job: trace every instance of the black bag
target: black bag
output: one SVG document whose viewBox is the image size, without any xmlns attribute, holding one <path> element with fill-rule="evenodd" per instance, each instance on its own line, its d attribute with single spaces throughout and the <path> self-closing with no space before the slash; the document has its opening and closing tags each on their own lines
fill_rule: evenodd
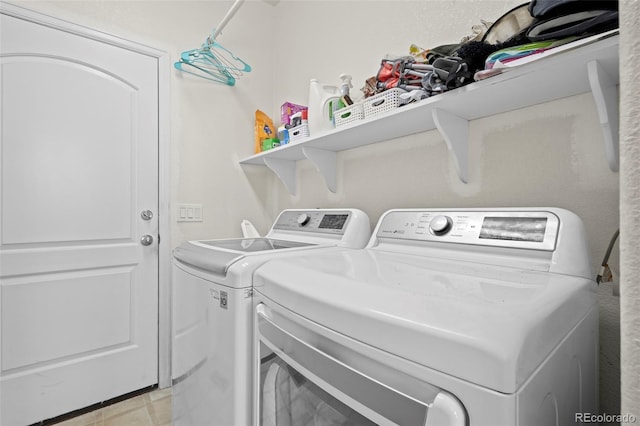
<svg viewBox="0 0 640 426">
<path fill-rule="evenodd" d="M 529 8 L 530 3 L 528 2 L 515 7 L 507 12 L 495 21 L 489 28 L 482 39 L 483 42 L 494 45 L 500 45 L 508 41 L 518 37 L 518 35 L 523 34 L 529 27 L 533 21 Z"/>
<path fill-rule="evenodd" d="M 529 12 L 534 19 L 526 32 L 526 37 L 532 41 L 539 41 L 553 39 L 559 39 L 574 36 L 582 37 L 607 31 L 618 27 L 618 0 L 532 0 L 529 4 Z"/>
<path fill-rule="evenodd" d="M 533 18 L 544 19 L 592 10 L 618 10 L 618 0 L 533 0 L 529 2 L 528 10 Z"/>
<path fill-rule="evenodd" d="M 463 44 L 438 46 L 428 59 L 435 69 L 423 80 L 423 87 L 430 93 L 438 93 L 471 83 L 475 72 L 484 68 L 485 59 L 492 53 L 503 48 L 527 44 L 531 42 L 572 37 L 583 37 L 607 31 L 618 27 L 618 0 L 534 0 L 511 9 L 494 23 L 485 34 L 482 41 L 471 41 Z"/>
</svg>

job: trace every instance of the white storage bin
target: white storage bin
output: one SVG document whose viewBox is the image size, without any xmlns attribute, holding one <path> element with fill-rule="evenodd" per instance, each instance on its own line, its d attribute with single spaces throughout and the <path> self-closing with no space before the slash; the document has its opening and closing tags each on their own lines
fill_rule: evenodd
<svg viewBox="0 0 640 426">
<path fill-rule="evenodd" d="M 294 143 L 299 141 L 304 138 L 309 137 L 309 129 L 308 124 L 304 124 L 288 129 L 289 133 L 289 143 Z"/>
<path fill-rule="evenodd" d="M 405 90 L 397 88 L 393 89 L 390 89 L 378 94 L 365 99 L 363 102 L 364 106 L 364 114 L 365 118 L 369 118 L 395 109 L 399 107 L 400 103 L 399 95 L 406 92 Z"/>
<path fill-rule="evenodd" d="M 356 103 L 341 109 L 337 110 L 334 114 L 335 126 L 338 127 L 351 123 L 355 121 L 364 119 L 364 108 L 362 103 Z"/>
</svg>

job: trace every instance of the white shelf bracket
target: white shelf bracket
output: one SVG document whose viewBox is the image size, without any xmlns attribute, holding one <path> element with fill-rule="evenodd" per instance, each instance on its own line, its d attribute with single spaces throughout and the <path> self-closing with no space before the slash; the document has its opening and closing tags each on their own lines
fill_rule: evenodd
<svg viewBox="0 0 640 426">
<path fill-rule="evenodd" d="M 266 166 L 274 172 L 283 183 L 291 195 L 295 195 L 296 189 L 296 162 L 292 160 L 288 160 L 273 158 L 268 158 L 266 157 L 263 159 Z"/>
<path fill-rule="evenodd" d="M 336 193 L 337 187 L 337 177 L 336 166 L 337 162 L 336 158 L 337 156 L 336 152 L 327 150 L 309 147 L 303 147 L 302 150 L 305 157 L 311 161 L 316 167 L 319 173 L 324 177 L 327 187 L 331 192 Z"/>
<path fill-rule="evenodd" d="M 449 112 L 437 108 L 433 108 L 432 113 L 433 121 L 445 140 L 449 150 L 453 155 L 457 173 L 460 180 L 464 183 L 468 183 L 468 146 L 469 124 L 468 120 L 455 115 Z"/>
<path fill-rule="evenodd" d="M 610 169 L 616 173 L 619 169 L 619 114 L 617 84 L 618 79 L 613 77 L 605 71 L 597 60 L 588 62 L 587 67 L 590 87 L 596 104 L 604 137 L 605 152 Z"/>
</svg>

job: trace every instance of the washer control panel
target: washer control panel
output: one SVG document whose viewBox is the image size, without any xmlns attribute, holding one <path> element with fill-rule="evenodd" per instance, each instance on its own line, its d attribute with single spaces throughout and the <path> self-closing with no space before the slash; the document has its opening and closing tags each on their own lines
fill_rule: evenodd
<svg viewBox="0 0 640 426">
<path fill-rule="evenodd" d="M 556 215 L 547 211 L 478 211 L 474 210 L 464 211 L 427 211 L 395 210 L 387 213 L 379 223 L 376 234 L 377 238 L 468 244 L 554 251 L 560 221 Z"/>
<path fill-rule="evenodd" d="M 280 215 L 273 226 L 273 230 L 299 231 L 343 235 L 346 229 L 352 213 L 349 211 L 339 211 L 333 210 L 329 211 L 323 210 L 317 210 L 301 211 L 285 210 Z"/>
</svg>

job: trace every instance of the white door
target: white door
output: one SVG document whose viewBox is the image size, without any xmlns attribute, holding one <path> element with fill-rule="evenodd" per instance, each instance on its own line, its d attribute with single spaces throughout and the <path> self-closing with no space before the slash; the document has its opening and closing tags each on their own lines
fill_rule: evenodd
<svg viewBox="0 0 640 426">
<path fill-rule="evenodd" d="M 158 383 L 158 60 L 100 40 L 1 14 L 1 231 L 0 235 L 1 325 L 0 425 L 30 424 Z M 146 234 L 154 239 L 148 246 L 140 243 Z M 148 209 L 154 217 L 146 220 L 140 212 Z"/>
</svg>

